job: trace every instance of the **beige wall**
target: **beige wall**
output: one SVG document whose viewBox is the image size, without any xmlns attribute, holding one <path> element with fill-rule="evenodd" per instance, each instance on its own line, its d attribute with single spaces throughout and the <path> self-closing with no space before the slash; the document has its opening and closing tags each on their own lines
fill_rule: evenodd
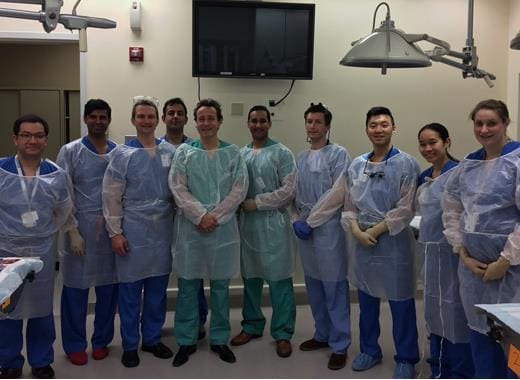
<svg viewBox="0 0 520 380">
<path fill-rule="evenodd" d="M 79 51 L 77 42 L 75 43 L 60 45 L 48 45 L 22 44 L 16 45 L 8 43 L 1 43 L 0 48 L 2 59 L 0 59 L 0 87 L 4 89 L 6 88 L 25 89 L 52 89 L 79 90 Z"/>
<path fill-rule="evenodd" d="M 352 41 L 370 32 L 373 12 L 378 0 L 316 0 L 315 56 L 314 81 L 296 81 L 292 94 L 276 108 L 272 133 L 297 153 L 306 147 L 302 114 L 310 101 L 322 101 L 334 112 L 332 139 L 348 148 L 352 157 L 370 149 L 364 131 L 364 113 L 372 105 L 387 105 L 394 111 L 399 128 L 395 141 L 396 145 L 415 155 L 424 167 L 424 161 L 417 155 L 416 132 L 425 123 L 436 121 L 446 124 L 452 133 L 454 143 L 453 152 L 460 157 L 477 146 L 473 138 L 467 116 L 473 105 L 483 98 L 499 98 L 507 101 L 514 116 L 511 134 L 516 137 L 518 98 L 518 52 L 509 50 L 511 35 L 520 29 L 519 5 L 513 0 L 476 0 L 474 32 L 482 68 L 497 75 L 496 87 L 489 89 L 482 80 L 462 79 L 460 70 L 436 63 L 430 68 L 409 70 L 392 70 L 384 77 L 375 69 L 346 68 L 338 64 Z M 129 119 L 132 96 L 140 94 L 157 96 L 162 102 L 172 96 L 182 96 L 192 108 L 197 98 L 197 80 L 191 76 L 191 0 L 142 0 L 143 16 L 141 33 L 131 32 L 129 25 L 130 0 L 87 0 L 79 6 L 78 13 L 117 20 L 118 26 L 115 30 L 88 29 L 89 50 L 86 56 L 86 97 L 102 97 L 110 102 L 114 110 L 111 135 L 119 141 L 133 132 Z M 397 27 L 409 33 L 425 32 L 449 42 L 454 50 L 460 50 L 466 40 L 467 0 L 392 0 L 389 5 Z M 268 99 L 279 99 L 288 89 L 290 82 L 286 80 L 210 79 L 202 78 L 201 97 L 216 97 L 222 104 L 226 115 L 221 137 L 239 145 L 245 144 L 249 137 L 245 128 L 244 116 L 230 116 L 230 103 L 243 102 L 245 110 L 257 103 L 267 104 Z M 42 30 L 36 22 L 0 18 L 0 30 Z M 141 64 L 128 63 L 128 46 L 142 46 L 145 50 L 145 62 Z M 62 12 L 69 12 L 73 2 L 67 0 Z M 193 136 L 195 132 L 191 120 L 187 132 Z M 420 44 L 425 50 L 432 46 Z M 381 10 L 378 20 L 385 16 Z"/>
</svg>

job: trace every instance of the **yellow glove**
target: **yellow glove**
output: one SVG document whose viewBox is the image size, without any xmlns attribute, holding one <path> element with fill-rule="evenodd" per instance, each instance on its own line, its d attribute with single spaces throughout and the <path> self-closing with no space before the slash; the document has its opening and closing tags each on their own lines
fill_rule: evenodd
<svg viewBox="0 0 520 380">
<path fill-rule="evenodd" d="M 70 230 L 69 229 L 68 233 L 70 241 L 70 247 L 73 254 L 77 256 L 83 256 L 85 253 L 85 244 L 84 240 L 79 232 L 78 228 L 74 228 Z"/>
<path fill-rule="evenodd" d="M 255 200 L 253 199 L 246 199 L 242 204 L 242 208 L 247 212 L 253 212 L 257 210 L 257 206 Z"/>
<path fill-rule="evenodd" d="M 365 232 L 369 234 L 374 238 L 377 239 L 381 235 L 389 231 L 387 224 L 383 221 L 367 229 Z"/>
<path fill-rule="evenodd" d="M 357 222 L 358 221 L 351 221 L 351 227 L 352 233 L 362 246 L 370 248 L 370 247 L 374 247 L 377 243 L 377 239 L 365 231 L 362 231 L 359 226 Z"/>
<path fill-rule="evenodd" d="M 487 268 L 483 276 L 483 281 L 490 281 L 502 279 L 511 266 L 510 261 L 500 255 L 500 258 L 494 262 L 488 264 Z"/>
</svg>

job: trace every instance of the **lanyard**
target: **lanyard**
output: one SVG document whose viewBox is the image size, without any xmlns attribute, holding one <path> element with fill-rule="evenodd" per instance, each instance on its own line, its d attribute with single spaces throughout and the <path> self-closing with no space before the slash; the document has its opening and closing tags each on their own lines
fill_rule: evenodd
<svg viewBox="0 0 520 380">
<path fill-rule="evenodd" d="M 32 202 L 36 193 L 38 186 L 38 182 L 35 183 L 32 190 L 31 196 L 29 198 L 25 176 L 18 159 L 18 158 L 17 154 L 15 157 L 15 161 L 17 172 L 20 177 L 21 186 L 24 196 L 29 207 L 29 209 L 32 209 Z M 40 165 L 37 170 L 35 176 L 36 177 L 40 176 Z M 36 180 L 35 178 L 32 179 Z"/>
</svg>

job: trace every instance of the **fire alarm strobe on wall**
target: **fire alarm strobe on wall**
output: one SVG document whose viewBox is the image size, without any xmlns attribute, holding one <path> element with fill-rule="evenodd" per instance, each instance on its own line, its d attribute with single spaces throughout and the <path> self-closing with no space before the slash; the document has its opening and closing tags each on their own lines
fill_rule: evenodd
<svg viewBox="0 0 520 380">
<path fill-rule="evenodd" d="M 143 62 L 144 60 L 144 48 L 142 47 L 129 47 L 129 61 L 132 62 Z"/>
</svg>

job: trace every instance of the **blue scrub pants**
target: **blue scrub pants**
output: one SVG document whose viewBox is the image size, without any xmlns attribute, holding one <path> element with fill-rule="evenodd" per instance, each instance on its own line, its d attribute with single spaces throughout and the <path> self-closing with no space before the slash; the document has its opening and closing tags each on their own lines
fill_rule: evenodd
<svg viewBox="0 0 520 380">
<path fill-rule="evenodd" d="M 305 275 L 305 280 L 308 298 L 315 323 L 315 330 L 314 339 L 321 342 L 327 342 L 333 353 L 341 354 L 346 353 L 351 343 L 350 307 L 349 290 L 349 286 L 347 281 L 334 282 L 318 280 Z"/>
<path fill-rule="evenodd" d="M 508 363 L 506 355 L 501 345 L 485 335 L 470 329 L 470 342 L 474 365 L 475 367 L 475 378 L 518 378 L 508 367 Z"/>
<path fill-rule="evenodd" d="M 432 378 L 473 378 L 474 372 L 473 360 L 469 343 L 452 343 L 447 339 L 435 334 L 430 334 L 430 359 L 427 360 L 430 364 L 432 374 L 431 375 Z"/>
<path fill-rule="evenodd" d="M 415 299 L 411 299 L 402 301 L 389 301 L 392 315 L 393 325 L 392 329 L 395 348 L 397 353 L 394 357 L 395 361 L 399 363 L 403 363 L 416 364 L 420 359 L 418 344 L 418 334 L 416 324 L 416 320 Z M 359 326 L 360 330 L 360 348 L 361 352 L 369 355 L 376 359 L 382 358 L 382 352 L 378 342 L 380 334 L 380 325 L 379 321 L 380 307 L 380 299 L 369 295 L 358 289 L 359 304 L 360 308 Z"/>
<path fill-rule="evenodd" d="M 85 352 L 87 348 L 86 327 L 86 320 L 88 309 L 88 301 L 89 289 L 82 289 L 69 287 L 63 286 L 61 301 L 61 328 L 63 349 L 67 355 L 77 352 Z M 99 349 L 108 346 L 112 340 L 114 335 L 114 319 L 116 310 L 118 294 L 118 284 L 110 284 L 112 285 L 99 286 L 95 287 L 96 299 L 95 311 L 94 330 L 91 340 L 93 349 Z"/>
<path fill-rule="evenodd" d="M 130 351 L 137 350 L 140 339 L 139 327 L 141 327 L 142 339 L 142 343 L 146 345 L 154 345 L 160 342 L 161 334 L 161 330 L 164 324 L 166 315 L 166 305 L 167 299 L 166 292 L 169 278 L 169 274 L 151 277 L 129 283 L 119 283 L 119 289 L 118 304 L 121 327 L 122 345 L 124 351 Z M 144 288 L 144 293 L 142 303 L 142 313 L 141 310 L 141 295 Z"/>
<path fill-rule="evenodd" d="M 31 367 L 36 368 L 41 368 L 53 363 L 54 357 L 53 344 L 55 340 L 55 331 L 54 318 L 52 314 L 44 317 L 28 319 L 26 329 L 26 340 L 28 361 Z M 23 368 L 25 360 L 21 353 L 23 346 L 23 320 L 4 319 L 0 321 L 0 367 L 4 369 L 13 368 Z"/>
</svg>

